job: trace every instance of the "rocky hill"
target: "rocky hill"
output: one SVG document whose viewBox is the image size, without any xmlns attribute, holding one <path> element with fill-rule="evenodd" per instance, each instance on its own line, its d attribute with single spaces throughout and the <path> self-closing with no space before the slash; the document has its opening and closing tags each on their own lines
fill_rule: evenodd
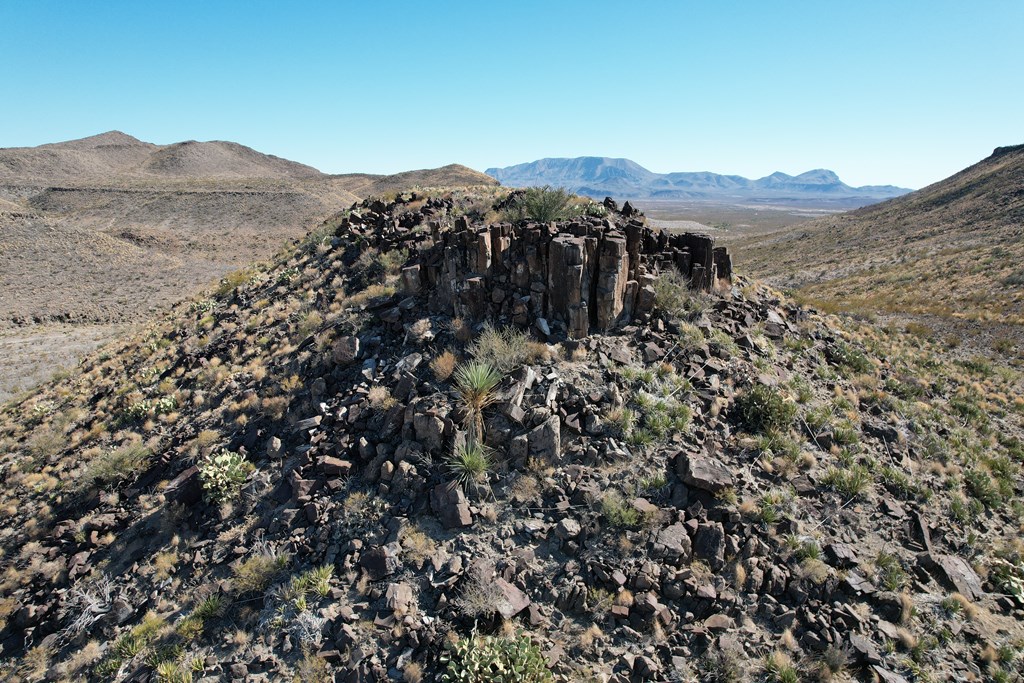
<svg viewBox="0 0 1024 683">
<path fill-rule="evenodd" d="M 869 186 L 857 188 L 844 184 L 832 171 L 817 169 L 794 176 L 779 172 L 757 179 L 706 172 L 677 172 L 662 174 L 652 172 L 630 160 L 604 157 L 581 157 L 577 158 L 549 158 L 508 167 L 487 169 L 486 173 L 508 186 L 525 187 L 551 185 L 596 198 L 608 195 L 637 199 L 681 199 L 726 202 L 815 202 L 821 205 L 840 206 L 861 206 L 904 194 L 911 190 L 890 186 Z"/>
<path fill-rule="evenodd" d="M 330 176 L 304 165 L 260 153 L 231 142 L 186 142 L 163 146 L 150 144 L 116 131 L 84 139 L 30 148 L 0 149 L 0 398 L 77 359 L 79 346 L 46 344 L 58 329 L 70 337 L 109 338 L 128 324 L 138 323 L 231 271 L 272 255 L 288 240 L 298 239 L 339 209 L 367 196 L 419 187 L 495 186 L 493 179 L 459 165 L 387 176 L 356 174 Z M 46 352 L 27 356 L 10 350 L 43 346 Z"/>
<path fill-rule="evenodd" d="M 0 414 L 0 567 L 0 670 L 8 680 L 576 681 L 1019 680 L 1024 642 L 1022 378 L 981 363 L 951 365 L 924 341 L 805 310 L 760 284 L 733 276 L 729 255 L 705 236 L 659 234 L 627 205 L 581 203 L 556 221 L 515 220 L 528 195 L 407 195 L 357 204 L 275 258 L 176 308 L 142 333 L 109 346 Z"/>
<path fill-rule="evenodd" d="M 985 333 L 991 343 L 1008 342 L 1024 352 L 1021 327 L 1024 322 L 1024 169 L 1024 145 L 996 149 L 991 156 L 949 178 L 905 196 L 845 214 L 826 217 L 771 234 L 733 243 L 749 272 L 784 287 L 798 290 L 802 296 L 820 305 L 854 311 L 915 316 L 936 329 L 951 328 L 956 336 Z"/>
</svg>

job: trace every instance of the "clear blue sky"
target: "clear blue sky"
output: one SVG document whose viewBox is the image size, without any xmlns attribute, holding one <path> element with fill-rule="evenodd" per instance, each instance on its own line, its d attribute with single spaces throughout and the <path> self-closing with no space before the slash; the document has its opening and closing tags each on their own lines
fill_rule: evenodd
<svg viewBox="0 0 1024 683">
<path fill-rule="evenodd" d="M 0 0 L 1 63 L 0 147 L 30 146 L 118 129 L 154 143 L 225 138 L 331 172 L 392 172 L 459 162 L 480 170 L 548 157 L 592 155 L 628 157 L 657 172 L 707 170 L 755 177 L 827 166 L 852 185 L 892 183 L 916 188 L 940 179 L 986 156 L 996 146 L 1024 143 L 1024 0 L 744 2 L 643 1 L 621 2 L 287 2 Z"/>
</svg>

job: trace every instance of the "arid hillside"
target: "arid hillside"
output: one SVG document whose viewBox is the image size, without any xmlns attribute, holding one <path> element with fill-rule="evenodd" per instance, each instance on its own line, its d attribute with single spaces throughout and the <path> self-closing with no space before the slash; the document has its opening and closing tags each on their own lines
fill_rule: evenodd
<svg viewBox="0 0 1024 683">
<path fill-rule="evenodd" d="M 731 244 L 744 271 L 798 292 L 803 298 L 824 306 L 858 312 L 909 315 L 936 327 L 987 335 L 995 343 L 1004 338 L 1024 348 L 1021 331 L 1024 320 L 1024 145 L 996 149 L 991 156 L 951 177 L 910 194 L 849 213 L 821 218 L 775 233 L 739 240 Z"/>
<path fill-rule="evenodd" d="M 492 178 L 458 165 L 386 176 L 360 174 L 329 176 L 309 167 L 227 142 L 186 142 L 158 147 L 116 131 L 84 139 L 32 148 L 0 149 L 0 349 L 24 349 L 32 339 L 56 340 L 55 331 L 70 325 L 103 327 L 137 323 L 235 269 L 270 256 L 290 240 L 302 237 L 326 218 L 364 197 L 418 187 L 496 185 Z M 45 342 L 34 364 L 32 358 L 0 356 L 0 398 L 28 385 L 77 357 Z M 79 338 L 95 338 L 97 329 Z"/>
<path fill-rule="evenodd" d="M 634 210 L 609 202 L 563 204 L 560 196 L 491 190 L 364 201 L 268 262 L 203 292 L 0 410 L 0 674 L 4 681 L 355 681 L 547 683 L 607 682 L 716 683 L 1019 681 L 1024 670 L 1024 399 L 1021 373 L 976 362 L 952 362 L 927 340 L 808 310 L 754 280 L 731 276 L 729 253 L 704 235 L 659 233 Z"/>
</svg>

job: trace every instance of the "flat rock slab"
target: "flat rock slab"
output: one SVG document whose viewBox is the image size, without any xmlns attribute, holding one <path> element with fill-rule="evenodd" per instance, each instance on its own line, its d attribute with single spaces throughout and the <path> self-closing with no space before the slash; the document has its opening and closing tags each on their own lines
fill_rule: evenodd
<svg viewBox="0 0 1024 683">
<path fill-rule="evenodd" d="M 735 624 L 734 620 L 730 617 L 724 614 L 716 614 L 707 618 L 704 623 L 705 628 L 711 631 L 723 631 L 733 628 Z"/>
<path fill-rule="evenodd" d="M 719 492 L 733 486 L 734 482 L 731 471 L 716 459 L 705 454 L 680 452 L 677 457 L 677 472 L 682 480 L 689 486 L 713 493 Z"/>
<path fill-rule="evenodd" d="M 933 554 L 931 557 L 937 569 L 948 582 L 959 592 L 970 600 L 975 601 L 981 599 L 985 594 L 982 588 L 981 580 L 965 559 L 951 555 Z"/>
<path fill-rule="evenodd" d="M 515 586 L 503 579 L 499 577 L 494 579 L 494 583 L 502 593 L 502 599 L 498 601 L 497 609 L 503 618 L 508 619 L 512 618 L 527 608 L 532 603 L 528 596 Z"/>
</svg>

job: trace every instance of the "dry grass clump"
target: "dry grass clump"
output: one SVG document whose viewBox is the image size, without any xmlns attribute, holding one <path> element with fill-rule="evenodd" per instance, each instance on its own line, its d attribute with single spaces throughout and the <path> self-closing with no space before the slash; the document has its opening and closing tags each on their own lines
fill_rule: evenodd
<svg viewBox="0 0 1024 683">
<path fill-rule="evenodd" d="M 415 662 L 408 662 L 403 670 L 403 679 L 404 683 L 420 683 L 423 679 L 423 670 L 421 665 Z"/>
<path fill-rule="evenodd" d="M 233 571 L 232 586 L 238 594 L 258 593 L 263 591 L 280 573 L 287 566 L 288 558 L 286 554 L 279 554 L 269 549 L 265 549 L 238 564 Z"/>
<path fill-rule="evenodd" d="M 149 461 L 152 453 L 147 447 L 140 443 L 131 443 L 114 450 L 105 452 L 90 462 L 85 471 L 79 479 L 78 485 L 83 489 L 93 489 L 105 487 L 125 481 L 137 476 Z"/>
<path fill-rule="evenodd" d="M 450 350 L 446 350 L 434 358 L 430 362 L 430 367 L 436 379 L 441 382 L 445 381 L 452 375 L 457 363 L 457 359 L 454 353 Z"/>
<path fill-rule="evenodd" d="M 389 410 L 397 404 L 397 400 L 391 395 L 390 390 L 386 387 L 381 385 L 377 385 L 370 388 L 367 398 L 372 408 L 384 411 Z"/>
<path fill-rule="evenodd" d="M 533 342 L 525 332 L 509 326 L 500 330 L 487 324 L 469 349 L 469 353 L 475 360 L 486 363 L 504 375 L 529 362 L 534 362 L 542 358 L 550 358 L 551 352 L 547 345 Z"/>
<path fill-rule="evenodd" d="M 425 562 L 429 561 L 436 551 L 437 546 L 433 539 L 425 533 L 420 528 L 412 526 L 405 529 L 400 535 L 399 539 L 404 551 L 404 555 L 415 565 L 422 566 Z"/>
</svg>

